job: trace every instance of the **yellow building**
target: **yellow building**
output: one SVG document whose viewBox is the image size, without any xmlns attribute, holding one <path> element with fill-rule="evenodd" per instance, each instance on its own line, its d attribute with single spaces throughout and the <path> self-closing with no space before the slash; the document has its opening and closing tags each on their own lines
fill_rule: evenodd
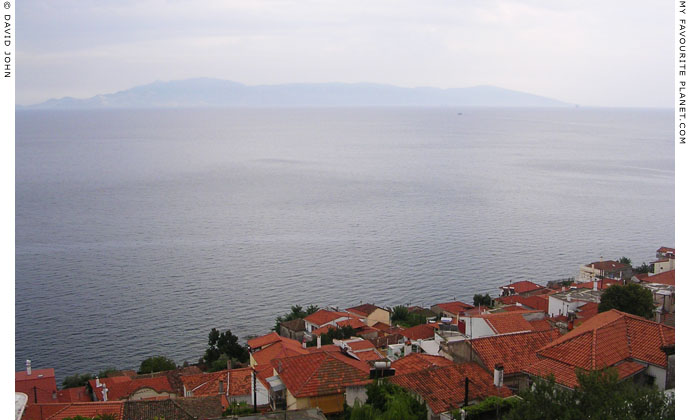
<svg viewBox="0 0 690 420">
<path fill-rule="evenodd" d="M 389 311 L 372 304 L 363 304 L 358 306 L 346 309 L 347 312 L 352 314 L 358 317 L 364 318 L 367 325 L 371 327 L 379 322 L 389 325 L 391 324 L 390 317 L 391 315 Z"/>
</svg>

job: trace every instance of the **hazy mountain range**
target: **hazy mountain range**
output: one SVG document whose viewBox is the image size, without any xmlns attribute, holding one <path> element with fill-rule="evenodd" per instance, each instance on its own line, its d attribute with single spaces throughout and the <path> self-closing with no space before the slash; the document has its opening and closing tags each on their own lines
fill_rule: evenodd
<svg viewBox="0 0 690 420">
<path fill-rule="evenodd" d="M 153 83 L 114 93 L 98 95 L 87 99 L 70 98 L 52 99 L 42 103 L 28 106 L 18 106 L 17 109 L 83 109 L 106 108 L 160 108 L 183 107 L 221 107 L 244 106 L 252 107 L 289 106 L 482 106 L 537 107 L 570 106 L 566 103 L 553 99 L 526 93 L 490 86 L 445 89 L 426 87 L 407 88 L 381 84 L 363 83 L 312 83 L 249 86 L 236 82 L 207 78 L 192 79 Z"/>
</svg>

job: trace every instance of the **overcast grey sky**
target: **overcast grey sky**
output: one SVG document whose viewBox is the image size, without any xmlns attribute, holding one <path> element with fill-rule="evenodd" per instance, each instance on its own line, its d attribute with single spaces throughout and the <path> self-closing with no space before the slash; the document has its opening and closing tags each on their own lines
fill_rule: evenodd
<svg viewBox="0 0 690 420">
<path fill-rule="evenodd" d="M 542 95 L 572 103 L 594 106 L 672 107 L 673 94 L 673 5 L 672 1 L 533 0 L 415 0 L 246 0 L 242 1 L 218 0 L 23 0 L 17 2 L 17 104 L 27 105 L 60 96 L 87 97 L 157 81 L 200 77 L 215 77 L 252 85 L 297 82 L 374 82 L 405 86 L 465 87 L 486 84 Z"/>
</svg>

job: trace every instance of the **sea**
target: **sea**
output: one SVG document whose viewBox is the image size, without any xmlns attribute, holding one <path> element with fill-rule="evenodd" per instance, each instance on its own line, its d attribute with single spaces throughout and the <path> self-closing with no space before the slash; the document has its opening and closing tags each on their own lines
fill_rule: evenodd
<svg viewBox="0 0 690 420">
<path fill-rule="evenodd" d="M 580 265 L 603 259 L 631 258 L 634 265 L 652 261 L 659 246 L 674 246 L 674 163 L 673 110 L 667 109 L 548 108 L 257 108 L 136 110 L 19 110 L 16 114 L 16 205 L 15 370 L 23 370 L 26 358 L 37 368 L 54 368 L 59 381 L 76 373 L 94 373 L 106 368 L 136 369 L 149 355 L 165 355 L 178 363 L 195 362 L 203 355 L 211 328 L 229 329 L 241 339 L 270 332 L 277 316 L 289 311 L 292 305 L 347 308 L 365 302 L 383 306 L 426 305 L 458 299 L 471 303 L 474 293 L 497 295 L 499 286 L 526 279 L 540 284 L 577 275 Z"/>
</svg>

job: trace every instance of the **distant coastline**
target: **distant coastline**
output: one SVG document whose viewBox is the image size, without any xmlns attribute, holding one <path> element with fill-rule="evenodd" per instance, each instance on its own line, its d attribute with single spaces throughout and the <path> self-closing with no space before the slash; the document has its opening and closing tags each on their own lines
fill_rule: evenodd
<svg viewBox="0 0 690 420">
<path fill-rule="evenodd" d="M 231 81 L 207 78 L 192 79 L 163 82 L 159 81 L 118 92 L 98 95 L 83 99 L 67 97 L 26 106 L 18 105 L 16 109 L 83 109 L 225 107 L 241 106 L 256 107 L 290 107 L 313 106 L 327 107 L 340 106 L 420 106 L 497 107 L 569 107 L 574 105 L 550 98 L 492 86 L 481 86 L 445 89 L 429 87 L 407 88 L 383 84 L 363 83 L 312 83 L 250 86 Z"/>
</svg>

